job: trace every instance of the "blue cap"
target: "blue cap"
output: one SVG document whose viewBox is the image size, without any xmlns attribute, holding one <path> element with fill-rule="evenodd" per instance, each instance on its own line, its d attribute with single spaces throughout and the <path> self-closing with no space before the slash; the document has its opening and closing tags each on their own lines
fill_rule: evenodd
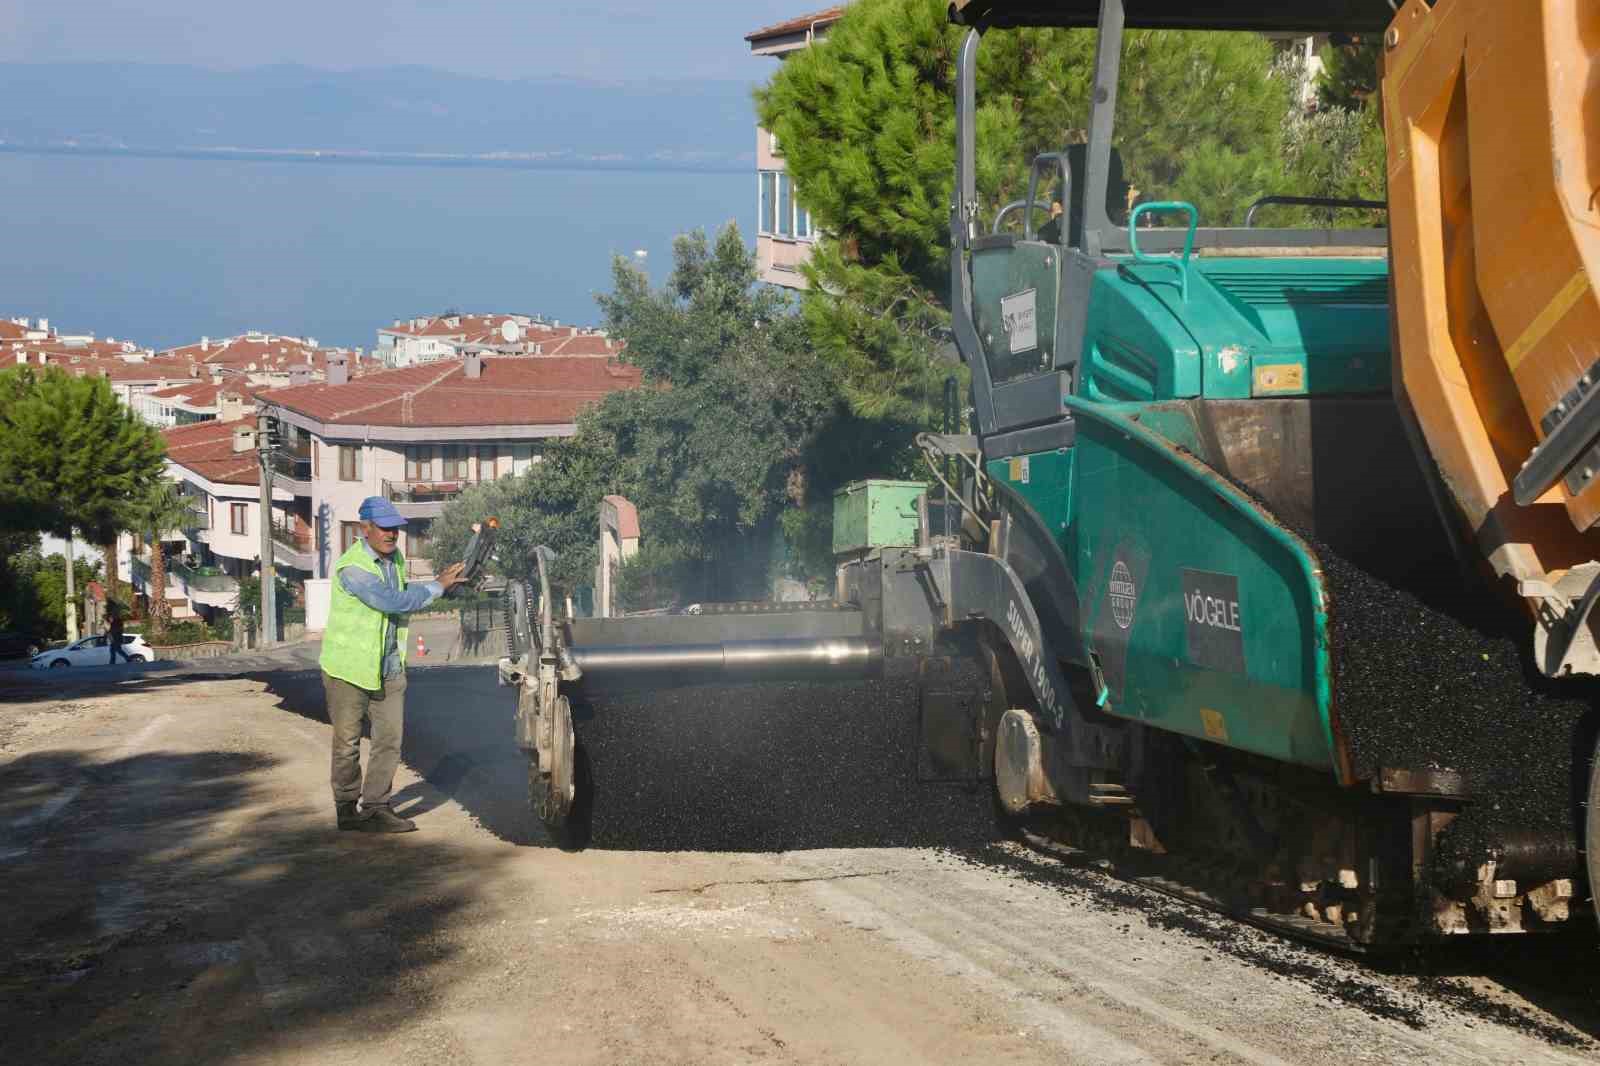
<svg viewBox="0 0 1600 1066">
<path fill-rule="evenodd" d="M 365 521 L 369 521 L 382 528 L 390 529 L 403 527 L 407 524 L 407 520 L 388 499 L 382 496 L 370 496 L 363 501 L 358 512 L 360 518 Z"/>
</svg>

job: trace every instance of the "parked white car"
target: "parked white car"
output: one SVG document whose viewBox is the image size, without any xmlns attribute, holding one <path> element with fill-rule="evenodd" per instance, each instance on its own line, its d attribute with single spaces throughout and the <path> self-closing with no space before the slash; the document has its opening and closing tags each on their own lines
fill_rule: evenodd
<svg viewBox="0 0 1600 1066">
<path fill-rule="evenodd" d="M 64 647 L 45 651 L 33 657 L 30 664 L 34 669 L 61 668 L 72 666 L 105 666 L 109 664 L 108 635 L 97 635 L 83 638 Z M 156 657 L 154 651 L 140 634 L 125 634 L 122 638 L 122 648 L 131 662 L 152 662 Z"/>
</svg>

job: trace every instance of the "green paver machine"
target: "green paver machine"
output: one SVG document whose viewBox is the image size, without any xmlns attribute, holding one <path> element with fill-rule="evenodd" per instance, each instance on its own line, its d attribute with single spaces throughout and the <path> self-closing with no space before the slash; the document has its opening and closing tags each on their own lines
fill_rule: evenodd
<svg viewBox="0 0 1600 1066">
<path fill-rule="evenodd" d="M 536 809 L 559 832 L 573 800 L 569 691 L 618 676 L 899 676 L 920 683 L 922 739 L 944 776 L 992 783 L 998 807 L 1036 832 L 1108 853 L 1151 884 L 1297 933 L 1344 944 L 1390 943 L 1446 934 L 1561 929 L 1587 907 L 1580 835 L 1595 725 L 1586 693 L 1543 686 L 1523 653 L 1528 619 L 1496 592 L 1395 380 L 1387 229 L 1212 228 L 1185 202 L 1128 204 L 1116 151 L 1117 88 L 1124 27 L 1383 34 L 1396 14 L 1386 0 L 1329 0 L 1316 4 L 1222 0 L 957 0 L 950 16 L 971 28 L 959 55 L 951 272 L 954 337 L 972 376 L 973 435 L 923 435 L 937 487 L 925 493 L 879 490 L 882 505 L 916 510 L 914 537 L 874 537 L 867 492 L 841 512 L 860 534 L 840 551 L 835 601 L 731 624 L 723 617 L 527 622 L 501 676 L 519 686 L 519 742 L 530 752 Z M 1099 36 L 1086 144 L 1035 158 L 1026 201 L 982 205 L 975 183 L 976 70 L 983 33 L 1019 26 L 1097 27 Z M 1067 207 L 1056 240 L 1034 230 L 1051 184 Z M 1323 200 L 1327 209 L 1376 205 Z"/>
</svg>

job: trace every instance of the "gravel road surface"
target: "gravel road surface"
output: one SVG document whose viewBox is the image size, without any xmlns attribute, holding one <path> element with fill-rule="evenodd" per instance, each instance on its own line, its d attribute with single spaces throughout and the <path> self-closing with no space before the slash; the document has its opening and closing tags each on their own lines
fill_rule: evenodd
<svg viewBox="0 0 1600 1066">
<path fill-rule="evenodd" d="M 1596 944 L 1589 940 L 1414 953 L 1378 964 L 1331 957 L 1008 843 L 961 838 L 945 846 L 859 846 L 780 851 L 674 851 L 668 839 L 569 853 L 551 847 L 525 812 L 525 762 L 511 744 L 508 697 L 485 666 L 414 669 L 397 807 L 418 820 L 422 832 L 394 838 L 334 832 L 327 782 L 328 737 L 318 677 L 305 656 L 251 659 L 249 676 L 229 676 L 230 665 L 66 678 L 0 677 L 0 925 L 0 1060 L 23 1063 L 816 1063 L 891 1062 L 1313 1064 L 1419 1061 L 1456 1064 L 1591 1063 L 1600 1059 Z M 783 794 L 802 821 L 810 799 L 801 785 Z M 660 771 L 607 765 L 613 782 Z M 871 817 L 853 827 L 852 844 L 872 844 Z M 838 803 L 836 775 L 815 777 Z"/>
</svg>

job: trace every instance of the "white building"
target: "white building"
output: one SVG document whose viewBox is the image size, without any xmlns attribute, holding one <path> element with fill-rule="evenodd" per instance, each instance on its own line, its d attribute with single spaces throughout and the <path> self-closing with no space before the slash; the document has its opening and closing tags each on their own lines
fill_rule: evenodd
<svg viewBox="0 0 1600 1066">
<path fill-rule="evenodd" d="M 498 355 L 607 355 L 621 351 L 622 343 L 610 340 L 604 331 L 570 326 L 528 315 L 504 314 L 463 315 L 454 313 L 397 320 L 389 327 L 378 328 L 374 357 L 388 368 L 399 368 L 463 357 L 474 352 Z"/>
<path fill-rule="evenodd" d="M 290 497 L 278 517 L 298 538 L 293 564 L 310 576 L 326 578 L 335 560 L 359 535 L 358 507 L 367 496 L 384 495 L 410 520 L 401 544 L 416 573 L 431 573 L 428 533 L 447 503 L 473 484 L 526 472 L 549 440 L 572 435 L 578 412 L 613 392 L 638 386 L 641 372 L 609 356 L 473 357 L 371 373 L 357 381 L 347 381 L 338 362 L 330 362 L 327 382 L 262 393 L 256 403 L 285 427 L 288 453 L 274 486 Z"/>
<path fill-rule="evenodd" d="M 758 125 L 756 131 L 757 195 L 757 265 L 760 281 L 801 290 L 807 286 L 800 268 L 809 260 L 816 233 L 808 211 L 801 205 L 788 172 L 776 135 Z M 821 41 L 846 10 L 840 5 L 764 27 L 745 36 L 753 55 L 772 56 L 782 60 Z"/>
<path fill-rule="evenodd" d="M 167 571 L 167 598 L 174 617 L 210 616 L 217 610 L 235 610 L 240 580 L 258 572 L 260 556 L 260 487 L 255 418 L 247 417 L 229 421 L 211 420 L 165 429 L 168 474 L 190 501 L 190 515 L 181 528 L 162 536 Z M 310 530 L 295 524 L 294 492 L 275 484 L 271 514 L 275 562 L 288 580 L 310 576 L 312 559 Z M 136 590 L 150 595 L 151 552 L 143 537 L 122 538 L 132 557 L 127 573 Z"/>
</svg>

